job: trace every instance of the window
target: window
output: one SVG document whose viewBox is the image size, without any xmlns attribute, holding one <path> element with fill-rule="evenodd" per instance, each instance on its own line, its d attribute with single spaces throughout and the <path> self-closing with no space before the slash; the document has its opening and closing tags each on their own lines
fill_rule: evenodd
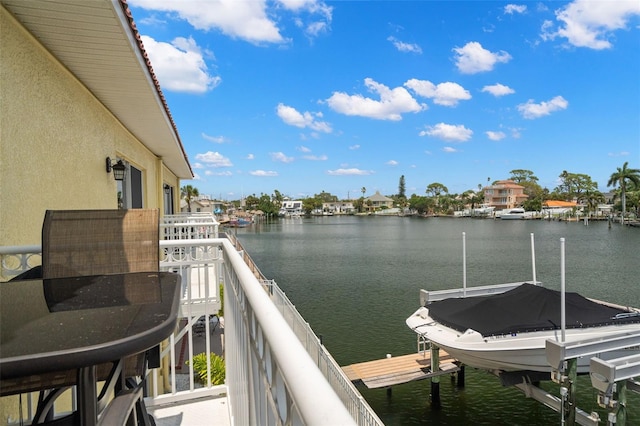
<svg viewBox="0 0 640 426">
<path fill-rule="evenodd" d="M 124 180 L 122 181 L 118 181 L 118 208 L 124 209 L 143 208 L 143 172 L 127 162 L 123 160 L 127 168 Z"/>
<path fill-rule="evenodd" d="M 164 215 L 170 215 L 174 214 L 174 188 L 166 183 L 163 187 L 164 191 L 163 199 L 164 209 Z"/>
</svg>

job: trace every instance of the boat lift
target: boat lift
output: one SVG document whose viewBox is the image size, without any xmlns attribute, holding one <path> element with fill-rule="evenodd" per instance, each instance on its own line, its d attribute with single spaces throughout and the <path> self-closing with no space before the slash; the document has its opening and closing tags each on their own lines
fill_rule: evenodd
<svg viewBox="0 0 640 426">
<path fill-rule="evenodd" d="M 640 394 L 640 355 L 629 356 L 606 361 L 596 356 L 607 352 L 634 347 L 640 347 L 640 331 L 623 333 L 615 336 L 574 342 L 565 342 L 565 239 L 561 237 L 561 341 L 547 340 L 546 347 L 547 359 L 553 370 L 551 377 L 553 381 L 561 384 L 560 398 L 545 391 L 537 386 L 528 378 L 523 376 L 521 383 L 512 384 L 524 393 L 526 397 L 533 398 L 562 415 L 562 424 L 593 426 L 599 425 L 600 419 L 597 413 L 588 413 L 576 407 L 577 359 L 590 356 L 590 373 L 592 386 L 599 391 L 598 403 L 601 407 L 610 409 L 607 420 L 607 425 L 626 426 L 626 394 L 627 390 Z M 467 288 L 466 271 L 466 236 L 463 231 L 463 288 L 435 291 L 420 290 L 420 303 L 422 307 L 430 302 L 455 297 L 471 297 L 502 293 L 519 286 L 521 282 Z M 532 272 L 532 284 L 541 285 L 536 276 L 534 234 L 531 232 Z M 432 390 L 438 392 L 439 379 L 436 375 L 432 380 Z M 437 350 L 437 345 L 432 345 L 432 350 Z M 439 404 L 439 399 L 431 402 Z"/>
<path fill-rule="evenodd" d="M 607 360 L 593 356 L 621 349 L 640 346 L 640 331 L 624 333 L 604 339 L 600 338 L 573 342 L 557 342 L 550 339 L 546 341 L 546 348 L 547 360 L 553 368 L 552 379 L 557 383 L 561 384 L 561 394 L 563 398 L 562 414 L 569 424 L 579 420 L 575 408 L 575 390 L 576 376 L 575 367 L 579 358 L 592 356 L 590 363 L 590 374 L 592 386 L 599 391 L 598 400 L 598 406 L 612 410 L 608 413 L 607 424 L 624 426 L 626 422 L 626 391 L 630 390 L 640 394 L 640 383 L 633 378 L 640 378 L 640 354 Z"/>
</svg>

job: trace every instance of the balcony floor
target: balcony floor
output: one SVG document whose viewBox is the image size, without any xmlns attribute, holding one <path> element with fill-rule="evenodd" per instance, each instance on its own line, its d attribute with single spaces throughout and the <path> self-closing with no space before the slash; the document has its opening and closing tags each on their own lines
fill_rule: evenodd
<svg viewBox="0 0 640 426">
<path fill-rule="evenodd" d="M 196 399 L 149 408 L 148 411 L 155 419 L 157 426 L 201 425 L 206 424 L 212 426 L 231 426 L 229 414 L 227 396 L 220 396 L 218 397 L 209 397 Z"/>
</svg>

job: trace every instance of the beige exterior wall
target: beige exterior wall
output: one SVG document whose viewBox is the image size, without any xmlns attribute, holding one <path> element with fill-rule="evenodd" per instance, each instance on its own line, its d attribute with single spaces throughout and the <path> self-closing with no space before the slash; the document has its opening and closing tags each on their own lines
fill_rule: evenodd
<svg viewBox="0 0 640 426">
<path fill-rule="evenodd" d="M 105 157 L 121 157 L 143 172 L 143 207 L 163 210 L 163 183 L 179 189 L 179 181 L 156 156 L 122 126 L 120 122 L 63 66 L 0 6 L 0 139 L 0 246 L 39 244 L 43 217 L 46 209 L 117 209 L 117 185 L 112 174 L 106 174 Z"/>
</svg>

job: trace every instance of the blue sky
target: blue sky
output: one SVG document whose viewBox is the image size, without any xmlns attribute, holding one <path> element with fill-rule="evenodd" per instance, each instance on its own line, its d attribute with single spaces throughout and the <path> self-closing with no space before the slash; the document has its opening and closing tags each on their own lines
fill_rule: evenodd
<svg viewBox="0 0 640 426">
<path fill-rule="evenodd" d="M 128 2 L 197 178 L 182 183 L 196 186 L 201 193 L 228 200 L 277 190 L 295 199 L 326 191 L 343 198 L 361 196 L 361 187 L 387 195 L 397 193 L 400 176 L 405 175 L 406 193 L 423 195 L 429 183 L 441 182 L 454 194 L 506 177 L 512 169 L 532 170 L 543 187 L 556 188 L 561 171 L 588 174 L 605 191 L 608 177 L 627 160 L 630 167 L 640 168 L 640 4 L 637 0 L 552 2 L 447 1 L 191 0 L 129 0 Z"/>
</svg>

